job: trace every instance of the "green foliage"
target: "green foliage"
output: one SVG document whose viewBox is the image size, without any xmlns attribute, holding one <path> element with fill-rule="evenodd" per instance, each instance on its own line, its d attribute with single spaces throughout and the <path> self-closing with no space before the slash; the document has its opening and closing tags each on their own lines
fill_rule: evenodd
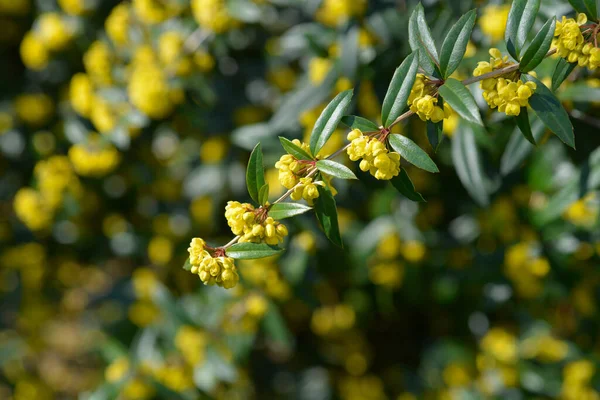
<svg viewBox="0 0 600 400">
<path fill-rule="evenodd" d="M 467 121 L 474 124 L 483 125 L 478 109 L 472 94 L 461 82 L 453 78 L 449 78 L 445 82 L 439 89 L 439 92 L 445 102 L 446 102 L 463 118 Z"/>
<path fill-rule="evenodd" d="M 556 22 L 555 18 L 550 18 L 544 25 L 536 35 L 521 59 L 519 69 L 524 72 L 529 72 L 538 66 L 545 57 L 549 50 L 554 36 Z"/>
<path fill-rule="evenodd" d="M 343 116 L 346 109 L 350 103 L 353 94 L 353 90 L 348 90 L 339 94 L 329 103 L 315 123 L 310 139 L 310 147 L 312 154 L 316 155 L 325 144 L 337 127 Z"/>
<path fill-rule="evenodd" d="M 321 186 L 318 186 L 319 197 L 316 202 L 314 208 L 316 216 L 326 236 L 335 244 L 339 246 L 343 245 L 339 228 L 336 204 L 335 200 L 329 189 Z"/>
<path fill-rule="evenodd" d="M 384 123 L 384 127 L 389 127 L 402 113 L 407 107 L 407 100 L 409 96 L 415 80 L 419 61 L 419 50 L 416 50 L 405 58 L 401 65 L 395 71 L 383 102 L 382 109 L 381 118 Z"/>
<path fill-rule="evenodd" d="M 282 249 L 263 243 L 237 243 L 228 248 L 226 252 L 228 257 L 242 260 L 247 259 L 258 259 L 272 256 L 276 255 L 282 251 Z"/>
<path fill-rule="evenodd" d="M 421 194 L 416 191 L 414 186 L 408 175 L 405 170 L 406 169 L 402 169 L 397 177 L 392 178 L 391 182 L 396 190 L 409 199 L 416 202 L 425 202 L 425 200 Z"/>
<path fill-rule="evenodd" d="M 436 165 L 426 152 L 423 150 L 415 143 L 407 137 L 401 135 L 393 134 L 388 137 L 390 145 L 395 151 L 399 153 L 402 158 L 414 165 L 429 172 L 435 173 L 440 171 L 439 170 Z"/>
<path fill-rule="evenodd" d="M 296 203 L 286 202 L 274 204 L 269 208 L 269 215 L 276 220 L 280 220 L 302 214 L 312 210 L 312 208 L 302 204 Z"/>
<path fill-rule="evenodd" d="M 529 33 L 535 21 L 540 5 L 540 0 L 516 0 L 512 2 L 507 22 L 505 33 L 505 38 L 507 50 L 515 60 L 520 60 L 520 53 L 527 39 Z"/>
<path fill-rule="evenodd" d="M 336 162 L 331 160 L 320 160 L 316 162 L 316 166 L 319 171 L 340 179 L 357 179 L 354 173 L 347 167 L 342 164 Z"/>
<path fill-rule="evenodd" d="M 458 67 L 463 58 L 475 23 L 476 15 L 476 10 L 471 10 L 462 16 L 452 27 L 445 38 L 441 48 L 440 59 L 440 71 L 444 79 L 448 78 Z"/>
<path fill-rule="evenodd" d="M 254 148 L 249 159 L 246 171 L 246 183 L 249 194 L 253 200 L 259 204 L 262 204 L 260 196 L 260 191 L 265 185 L 265 179 L 262 150 L 259 142 Z"/>
</svg>

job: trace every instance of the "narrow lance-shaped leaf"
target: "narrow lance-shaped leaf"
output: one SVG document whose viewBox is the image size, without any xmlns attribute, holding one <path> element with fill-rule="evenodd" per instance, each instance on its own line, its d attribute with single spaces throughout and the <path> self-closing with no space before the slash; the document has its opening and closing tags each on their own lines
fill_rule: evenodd
<svg viewBox="0 0 600 400">
<path fill-rule="evenodd" d="M 428 120 L 426 125 L 427 133 L 428 140 L 434 151 L 438 152 L 437 151 L 440 145 L 443 140 L 443 120 L 435 124 Z"/>
<path fill-rule="evenodd" d="M 444 101 L 448 103 L 454 111 L 455 111 L 463 118 L 469 122 L 480 125 L 483 125 L 476 102 L 468 88 L 459 81 L 450 77 L 438 90 Z"/>
<path fill-rule="evenodd" d="M 341 164 L 331 160 L 320 160 L 316 162 L 316 166 L 318 170 L 329 175 L 342 179 L 357 179 L 354 173 L 347 167 Z"/>
<path fill-rule="evenodd" d="M 440 172 L 436 165 L 426 152 L 415 143 L 407 137 L 397 134 L 388 135 L 388 141 L 393 149 L 400 154 L 400 156 L 412 164 L 431 173 Z"/>
<path fill-rule="evenodd" d="M 426 202 L 422 195 L 416 191 L 414 186 L 408 175 L 404 169 L 401 169 L 399 175 L 391 179 L 392 184 L 399 192 L 410 200 L 417 202 Z"/>
<path fill-rule="evenodd" d="M 541 82 L 535 77 L 528 75 L 523 75 L 522 80 L 535 82 L 537 86 L 535 91 L 529 99 L 529 104 L 536 114 L 549 130 L 556 134 L 563 142 L 571 147 L 575 148 L 575 142 L 573 128 L 568 114 L 560 102 L 552 92 Z"/>
<path fill-rule="evenodd" d="M 570 75 L 573 70 L 577 65 L 577 63 L 569 63 L 565 58 L 559 58 L 552 76 L 552 91 L 555 92 L 569 75 Z"/>
<path fill-rule="evenodd" d="M 279 220 L 302 214 L 312 210 L 312 208 L 303 204 L 297 203 L 286 202 L 284 203 L 278 203 L 274 204 L 269 208 L 268 215 L 274 219 Z"/>
<path fill-rule="evenodd" d="M 443 42 L 440 54 L 440 69 L 443 77 L 446 78 L 454 72 L 462 60 L 475 23 L 476 15 L 476 10 L 471 10 L 462 16 L 451 28 Z"/>
<path fill-rule="evenodd" d="M 529 144 L 519 128 L 517 127 L 511 135 L 500 162 L 500 171 L 502 175 L 506 175 L 518 168 L 519 166 L 531 152 L 535 148 L 530 144 Z M 530 120 L 532 135 L 535 141 L 539 141 L 542 138 L 545 131 L 545 126 L 539 119 L 535 118 L 532 123 Z"/>
<path fill-rule="evenodd" d="M 409 45 L 413 51 L 420 50 L 419 55 L 420 64 L 427 73 L 434 76 L 438 71 L 438 57 L 435 43 L 432 38 L 431 33 L 426 21 L 422 4 L 420 2 L 415 8 L 409 19 L 409 23 L 408 27 L 409 33 Z"/>
<path fill-rule="evenodd" d="M 279 139 L 282 146 L 286 152 L 293 156 L 297 159 L 304 160 L 310 160 L 315 159 L 311 155 L 299 146 L 294 143 L 288 139 L 280 136 Z"/>
<path fill-rule="evenodd" d="M 266 183 L 259 189 L 259 203 L 260 205 L 264 205 L 267 203 L 269 194 L 269 185 L 270 184 Z"/>
<path fill-rule="evenodd" d="M 505 36 L 505 40 L 508 51 L 515 60 L 519 59 L 520 52 L 527 39 L 528 34 L 534 23 L 540 4 L 540 0 L 513 0 L 506 25 Z"/>
<path fill-rule="evenodd" d="M 328 239 L 335 244 L 341 247 L 342 245 L 342 241 L 339 229 L 337 214 L 336 202 L 330 190 L 319 185 L 317 188 L 320 196 L 316 199 L 314 209 L 315 209 L 315 213 Z"/>
<path fill-rule="evenodd" d="M 598 17 L 598 9 L 597 0 L 583 0 L 584 3 L 588 12 L 586 13 L 593 19 L 597 19 Z"/>
<path fill-rule="evenodd" d="M 556 22 L 554 17 L 547 21 L 534 38 L 522 57 L 519 68 L 523 72 L 531 71 L 541 63 L 550 49 L 551 43 L 554 36 L 555 26 Z"/>
<path fill-rule="evenodd" d="M 407 107 L 407 101 L 415 81 L 419 63 L 418 58 L 419 51 L 417 50 L 407 57 L 396 70 L 392 78 L 383 102 L 381 117 L 383 124 L 387 129 L 402 113 Z"/>
<path fill-rule="evenodd" d="M 363 132 L 372 132 L 379 131 L 379 126 L 373 122 L 365 118 L 357 116 L 349 115 L 351 116 L 343 116 L 341 122 L 351 129 L 358 129 Z"/>
<path fill-rule="evenodd" d="M 246 172 L 246 182 L 248 191 L 251 197 L 255 202 L 260 203 L 259 192 L 261 188 L 265 185 L 265 181 L 262 150 L 259 142 L 251 153 Z"/>
<path fill-rule="evenodd" d="M 337 95 L 325 108 L 315 123 L 310 139 L 310 149 L 313 155 L 317 155 L 320 150 L 325 144 L 330 137 L 332 135 L 344 114 L 345 110 L 350 103 L 353 94 L 353 90 L 347 90 Z"/>
<path fill-rule="evenodd" d="M 237 243 L 228 248 L 226 251 L 227 256 L 236 259 L 256 259 L 263 258 L 275 255 L 283 251 L 283 249 L 263 243 Z"/>
<path fill-rule="evenodd" d="M 535 146 L 536 142 L 533 136 L 531 128 L 529 121 L 529 117 L 528 112 L 526 107 L 522 107 L 519 114 L 516 118 L 517 125 L 519 129 L 523 135 L 529 142 Z"/>
<path fill-rule="evenodd" d="M 483 170 L 481 156 L 475 140 L 474 126 L 462 122 L 459 128 L 453 137 L 452 144 L 452 159 L 458 176 L 461 182 L 474 200 L 480 205 L 485 206 L 489 204 L 489 197 L 487 189 L 487 184 Z"/>
<path fill-rule="evenodd" d="M 576 12 L 579 13 L 587 13 L 588 10 L 587 9 L 586 5 L 583 0 L 568 0 L 571 5 Z"/>
</svg>

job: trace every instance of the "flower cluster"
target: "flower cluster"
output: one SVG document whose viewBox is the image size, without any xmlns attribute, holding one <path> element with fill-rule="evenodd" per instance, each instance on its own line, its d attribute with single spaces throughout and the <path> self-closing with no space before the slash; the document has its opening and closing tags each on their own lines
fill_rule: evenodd
<svg viewBox="0 0 600 400">
<path fill-rule="evenodd" d="M 435 94 L 437 86 L 424 75 L 419 73 L 417 76 L 407 102 L 410 107 L 410 110 L 417 114 L 421 120 L 425 121 L 430 120 L 435 123 L 439 122 L 446 118 L 450 117 L 452 113 L 451 107 L 446 103 L 444 103 L 443 108 L 437 105 L 438 103 L 438 99 Z"/>
<path fill-rule="evenodd" d="M 22 41 L 20 50 L 23 62 L 29 68 L 36 70 L 44 69 L 49 63 L 51 52 L 56 52 L 64 50 L 72 39 L 73 35 L 73 28 L 69 25 L 64 17 L 58 13 L 50 12 L 39 15 L 37 22 L 36 28 L 26 34 Z"/>
<path fill-rule="evenodd" d="M 116 148 L 110 143 L 102 143 L 97 134 L 91 135 L 89 143 L 81 143 L 73 145 L 69 150 L 68 155 L 73 167 L 79 176 L 100 177 L 104 176 L 116 168 L 120 161 L 120 154 Z"/>
<path fill-rule="evenodd" d="M 283 238 L 288 235 L 287 227 L 267 215 L 266 208 L 261 207 L 256 210 L 250 203 L 240 203 L 236 201 L 229 201 L 226 207 L 225 216 L 230 227 L 233 233 L 240 236 L 239 242 L 253 242 L 255 243 L 264 242 L 270 245 L 275 245 L 283 241 Z"/>
<path fill-rule="evenodd" d="M 513 72 L 513 76 L 509 75 L 502 77 L 494 77 L 485 79 L 480 82 L 480 86 L 483 90 L 483 97 L 492 109 L 496 108 L 507 115 L 518 116 L 522 107 L 528 106 L 528 100 L 534 92 L 537 85 L 533 82 L 528 82 L 524 83 L 520 81 L 517 74 Z M 482 61 L 478 63 L 473 73 L 474 76 L 480 76 L 493 71 L 513 64 L 508 61 L 508 56 L 503 57 L 500 51 L 493 47 L 489 52 L 491 57 L 489 62 Z"/>
<path fill-rule="evenodd" d="M 376 178 L 380 180 L 389 180 L 398 175 L 400 171 L 400 155 L 395 152 L 390 152 L 386 147 L 385 143 L 374 137 L 365 136 L 359 129 L 355 129 L 348 134 L 347 139 L 351 141 L 350 145 L 347 149 L 347 154 L 352 161 L 356 161 L 362 159 L 359 165 L 360 169 L 365 172 L 368 171 Z"/>
<path fill-rule="evenodd" d="M 233 258 L 223 256 L 213 257 L 207 249 L 205 241 L 200 238 L 193 238 L 188 249 L 192 273 L 197 274 L 205 285 L 217 285 L 227 289 L 233 288 L 239 282 L 239 277 Z"/>
<path fill-rule="evenodd" d="M 577 20 L 563 16 L 561 21 L 557 22 L 554 34 L 555 38 L 552 45 L 557 48 L 557 54 L 571 63 L 576 63 L 581 67 L 587 67 L 592 70 L 597 69 L 600 65 L 600 49 L 594 46 L 593 40 L 596 40 L 597 31 L 594 28 L 586 27 L 587 17 L 585 14 L 581 13 L 577 15 Z M 587 38 L 583 36 L 586 34 Z"/>
</svg>

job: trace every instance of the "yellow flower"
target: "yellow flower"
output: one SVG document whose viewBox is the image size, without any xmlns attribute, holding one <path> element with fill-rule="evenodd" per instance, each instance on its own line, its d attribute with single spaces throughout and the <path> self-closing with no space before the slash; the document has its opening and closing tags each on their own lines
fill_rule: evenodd
<svg viewBox="0 0 600 400">
<path fill-rule="evenodd" d="M 173 91 L 169 86 L 168 82 L 163 70 L 159 66 L 152 63 L 138 63 L 133 69 L 128 87 L 128 95 L 133 105 L 153 119 L 163 119 L 170 115 L 173 110 L 175 105 L 171 97 Z"/>
<path fill-rule="evenodd" d="M 163 236 L 157 236 L 153 237 L 148 245 L 148 256 L 151 262 L 157 265 L 165 265 L 170 262 L 173 255 L 173 245 L 172 241 L 168 238 Z"/>
<path fill-rule="evenodd" d="M 34 70 L 42 70 L 47 66 L 50 58 L 49 51 L 43 42 L 31 32 L 25 34 L 20 46 L 20 52 L 23 63 L 27 67 Z"/>
<path fill-rule="evenodd" d="M 175 345 L 189 365 L 194 366 L 204 361 L 205 356 L 205 351 L 208 341 L 208 339 L 205 333 L 191 326 L 183 325 L 177 332 L 175 339 Z"/>
<path fill-rule="evenodd" d="M 82 116 L 88 117 L 92 109 L 94 98 L 93 84 L 88 76 L 84 73 L 77 73 L 72 77 L 70 85 L 70 101 L 74 110 Z"/>
<path fill-rule="evenodd" d="M 221 162 L 227 154 L 229 146 L 226 140 L 222 137 L 211 137 L 206 140 L 202 145 L 200 152 L 200 156 L 201 160 L 208 164 Z"/>
<path fill-rule="evenodd" d="M 115 7 L 105 21 L 105 29 L 108 36 L 114 44 L 123 46 L 129 42 L 130 9 L 128 4 L 121 3 Z"/>
<path fill-rule="evenodd" d="M 501 40 L 504 38 L 505 29 L 510 9 L 510 5 L 489 5 L 483 9 L 483 14 L 479 19 L 479 25 L 483 33 L 489 37 L 494 42 Z"/>
<path fill-rule="evenodd" d="M 236 27 L 240 24 L 230 16 L 227 10 L 226 5 L 224 0 L 192 0 L 191 7 L 194 18 L 201 27 L 208 29 L 216 33 L 223 33 Z"/>
<path fill-rule="evenodd" d="M 44 229 L 50 226 L 53 216 L 52 210 L 48 206 L 41 194 L 33 189 L 29 188 L 21 188 L 16 194 L 13 201 L 13 207 L 18 218 L 30 229 L 35 231 Z"/>
<path fill-rule="evenodd" d="M 48 123 L 54 114 L 54 104 L 52 100 L 48 95 L 39 93 L 40 94 L 27 94 L 18 96 L 15 101 L 15 106 L 17 117 L 26 124 L 33 127 L 37 127 L 42 126 Z"/>
<path fill-rule="evenodd" d="M 69 149 L 68 154 L 70 160 L 77 174 L 83 176 L 96 177 L 100 177 L 104 176 L 113 170 L 120 163 L 120 155 L 117 149 L 112 145 L 108 143 L 102 143 L 96 134 L 90 136 L 88 144 L 80 143 L 74 145 Z"/>
<path fill-rule="evenodd" d="M 398 175 L 400 171 L 400 156 L 398 153 L 389 151 L 384 143 L 374 137 L 365 136 L 360 130 L 356 129 L 349 133 L 347 137 L 351 142 L 346 151 L 351 161 L 356 161 L 362 159 L 359 165 L 360 169 L 365 172 L 368 171 L 377 179 L 382 180 L 389 180 Z"/>
<path fill-rule="evenodd" d="M 87 73 L 94 83 L 104 86 L 112 83 L 111 69 L 112 67 L 112 55 L 108 46 L 104 42 L 98 41 L 93 42 L 83 56 L 83 62 Z"/>
<path fill-rule="evenodd" d="M 283 241 L 283 238 L 289 234 L 286 226 L 276 221 L 271 217 L 267 217 L 263 207 L 257 210 L 249 203 L 241 203 L 234 201 L 229 201 L 226 207 L 225 216 L 230 227 L 235 235 L 241 235 L 239 242 L 264 242 L 271 245 L 275 245 Z"/>
<path fill-rule="evenodd" d="M 325 78 L 333 66 L 333 62 L 328 58 L 314 57 L 309 61 L 308 71 L 309 79 L 312 84 L 316 86 L 322 83 Z"/>
<path fill-rule="evenodd" d="M 436 85 L 434 84 L 422 74 L 418 74 L 406 104 L 410 105 L 410 110 L 417 114 L 421 120 L 425 121 L 430 120 L 435 123 L 442 121 L 445 118 L 449 118 L 452 112 L 452 110 L 446 102 L 442 108 L 436 104 L 439 102 L 437 96 L 434 96 L 436 90 Z"/>
<path fill-rule="evenodd" d="M 67 14 L 76 15 L 81 15 L 85 14 L 89 10 L 86 6 L 88 2 L 87 0 L 58 0 L 59 5 Z"/>
<path fill-rule="evenodd" d="M 365 13 L 367 5 L 367 0 L 324 0 L 315 15 L 316 20 L 326 25 L 333 26 L 341 25 L 353 17 L 360 17 Z"/>
<path fill-rule="evenodd" d="M 129 370 L 129 360 L 125 357 L 120 357 L 115 360 L 109 365 L 107 367 L 105 371 L 105 379 L 109 382 L 117 382 L 121 380 L 126 375 Z"/>
<path fill-rule="evenodd" d="M 513 364 L 517 361 L 518 355 L 517 341 L 516 337 L 507 331 L 501 328 L 491 328 L 482 339 L 480 345 L 483 351 L 487 353 L 502 363 Z"/>
<path fill-rule="evenodd" d="M 108 103 L 108 102 L 97 96 L 94 98 L 93 105 L 92 105 L 90 118 L 94 126 L 98 132 L 102 133 L 106 133 L 112 131 L 116 127 L 117 123 L 115 116 L 113 115 L 113 111 Z"/>
<path fill-rule="evenodd" d="M 41 40 L 49 50 L 54 51 L 64 50 L 72 39 L 72 34 L 62 17 L 57 13 L 46 13 L 39 16 L 37 34 Z"/>
</svg>

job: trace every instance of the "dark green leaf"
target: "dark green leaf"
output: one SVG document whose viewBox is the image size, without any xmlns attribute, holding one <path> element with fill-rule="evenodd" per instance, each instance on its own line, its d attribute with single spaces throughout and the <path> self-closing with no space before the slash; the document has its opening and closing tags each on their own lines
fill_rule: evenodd
<svg viewBox="0 0 600 400">
<path fill-rule="evenodd" d="M 480 125 L 483 125 L 476 102 L 468 88 L 459 81 L 450 77 L 439 89 L 439 92 L 445 102 L 449 104 L 453 110 L 457 112 L 461 117 L 469 122 Z"/>
<path fill-rule="evenodd" d="M 568 0 L 572 7 L 579 13 L 587 13 L 587 8 L 583 0 Z"/>
<path fill-rule="evenodd" d="M 400 154 L 400 156 L 412 164 L 431 173 L 440 172 L 436 165 L 426 152 L 415 143 L 407 137 L 397 134 L 392 134 L 388 136 L 388 141 L 393 149 Z"/>
<path fill-rule="evenodd" d="M 279 140 L 285 151 L 293 156 L 297 159 L 302 160 L 313 160 L 314 158 L 307 152 L 299 146 L 295 144 L 291 141 L 284 137 L 279 136 Z"/>
<path fill-rule="evenodd" d="M 487 184 L 483 170 L 481 158 L 475 139 L 474 126 L 467 123 L 462 123 L 454 135 L 452 141 L 452 158 L 456 171 L 461 182 L 474 200 L 481 205 L 486 207 L 489 203 L 489 197 L 487 189 Z"/>
<path fill-rule="evenodd" d="M 265 185 L 265 181 L 263 161 L 263 157 L 260 143 L 258 143 L 251 153 L 246 172 L 246 182 L 249 194 L 255 202 L 260 203 L 259 194 L 260 189 Z"/>
<path fill-rule="evenodd" d="M 577 65 L 577 63 L 569 63 L 565 58 L 559 58 L 554 71 L 552 78 L 552 91 L 556 91 Z"/>
<path fill-rule="evenodd" d="M 266 183 L 260 188 L 259 193 L 259 203 L 260 205 L 264 205 L 267 203 L 269 194 L 269 185 L 270 184 Z"/>
<path fill-rule="evenodd" d="M 326 235 L 330 241 L 339 246 L 343 246 L 338 223 L 336 203 L 331 191 L 321 186 L 317 186 L 319 193 L 319 197 L 316 199 L 314 208 L 317 217 Z"/>
<path fill-rule="evenodd" d="M 584 3 L 588 12 L 587 13 L 590 18 L 596 20 L 598 17 L 597 3 L 596 0 L 583 0 Z"/>
<path fill-rule="evenodd" d="M 328 104 L 315 123 L 310 139 L 310 147 L 312 154 L 317 155 L 319 151 L 325 144 L 335 130 L 352 98 L 353 90 L 347 90 L 339 94 Z"/>
<path fill-rule="evenodd" d="M 318 170 L 326 174 L 342 179 L 357 179 L 354 173 L 347 167 L 341 164 L 331 160 L 320 160 L 316 162 L 316 166 Z"/>
<path fill-rule="evenodd" d="M 446 78 L 454 72 L 462 60 L 475 23 L 476 15 L 476 10 L 471 10 L 462 16 L 451 28 L 443 42 L 440 54 L 440 68 L 443 78 Z"/>
<path fill-rule="evenodd" d="M 534 147 L 528 143 L 518 126 L 511 135 L 505 150 L 502 156 L 500 164 L 500 170 L 503 175 L 507 175 L 519 167 L 526 157 L 530 154 Z M 542 137 L 545 131 L 545 126 L 537 117 L 531 124 L 531 130 L 534 141 L 539 141 Z"/>
<path fill-rule="evenodd" d="M 189 257 L 186 260 L 186 261 L 182 267 L 184 270 L 189 271 L 191 270 L 192 265 L 191 265 Z"/>
<path fill-rule="evenodd" d="M 537 87 L 534 93 L 529 99 L 529 103 L 531 107 L 546 126 L 549 129 L 559 137 L 566 144 L 574 148 L 575 144 L 573 128 L 568 114 L 554 94 L 541 82 L 536 78 L 529 75 L 523 75 L 522 78 L 527 81 L 531 81 L 536 83 Z"/>
<path fill-rule="evenodd" d="M 280 203 L 274 204 L 270 207 L 268 212 L 269 216 L 276 220 L 279 220 L 302 214 L 311 210 L 312 208 L 303 204 L 297 203 L 285 202 L 287 203 Z"/>
<path fill-rule="evenodd" d="M 520 52 L 527 39 L 528 34 L 532 27 L 535 21 L 540 4 L 540 0 L 513 0 L 506 25 L 505 36 L 505 40 L 508 51 L 515 60 L 519 59 Z"/>
<path fill-rule="evenodd" d="M 228 248 L 226 251 L 227 256 L 236 259 L 256 259 L 263 258 L 275 255 L 280 253 L 283 249 L 263 243 L 237 243 Z"/>
<path fill-rule="evenodd" d="M 410 200 L 417 202 L 426 202 L 422 195 L 416 191 L 414 186 L 408 175 L 404 169 L 401 169 L 399 175 L 391 179 L 392 184 L 399 192 Z"/>
<path fill-rule="evenodd" d="M 433 149 L 436 153 L 439 147 L 439 146 L 443 140 L 443 120 L 437 123 L 434 123 L 428 120 L 426 124 L 427 130 L 427 135 L 429 142 Z"/>
<path fill-rule="evenodd" d="M 379 126 L 373 122 L 365 118 L 357 116 L 344 116 L 341 120 L 342 123 L 347 126 L 351 129 L 358 129 L 364 133 L 367 132 L 374 132 L 379 131 Z"/>
<path fill-rule="evenodd" d="M 522 107 L 520 113 L 516 118 L 517 125 L 519 129 L 523 135 L 529 142 L 535 146 L 536 144 L 535 140 L 532 133 L 527 110 L 527 107 Z"/>
<path fill-rule="evenodd" d="M 407 101 L 415 81 L 419 61 L 417 56 L 420 51 L 416 50 L 407 57 L 395 71 L 383 102 L 381 117 L 384 127 L 388 128 L 407 107 Z"/>
<path fill-rule="evenodd" d="M 547 21 L 536 35 L 529 46 L 526 50 L 521 60 L 519 69 L 523 72 L 527 72 L 532 70 L 539 65 L 549 51 L 554 34 L 556 21 L 554 17 Z"/>
<path fill-rule="evenodd" d="M 436 47 L 431 35 L 431 33 L 424 15 L 424 9 L 420 2 L 415 8 L 410 17 L 408 26 L 409 34 L 409 45 L 413 51 L 420 50 L 419 55 L 420 65 L 428 74 L 432 75 L 437 72 L 438 57 Z"/>
</svg>

